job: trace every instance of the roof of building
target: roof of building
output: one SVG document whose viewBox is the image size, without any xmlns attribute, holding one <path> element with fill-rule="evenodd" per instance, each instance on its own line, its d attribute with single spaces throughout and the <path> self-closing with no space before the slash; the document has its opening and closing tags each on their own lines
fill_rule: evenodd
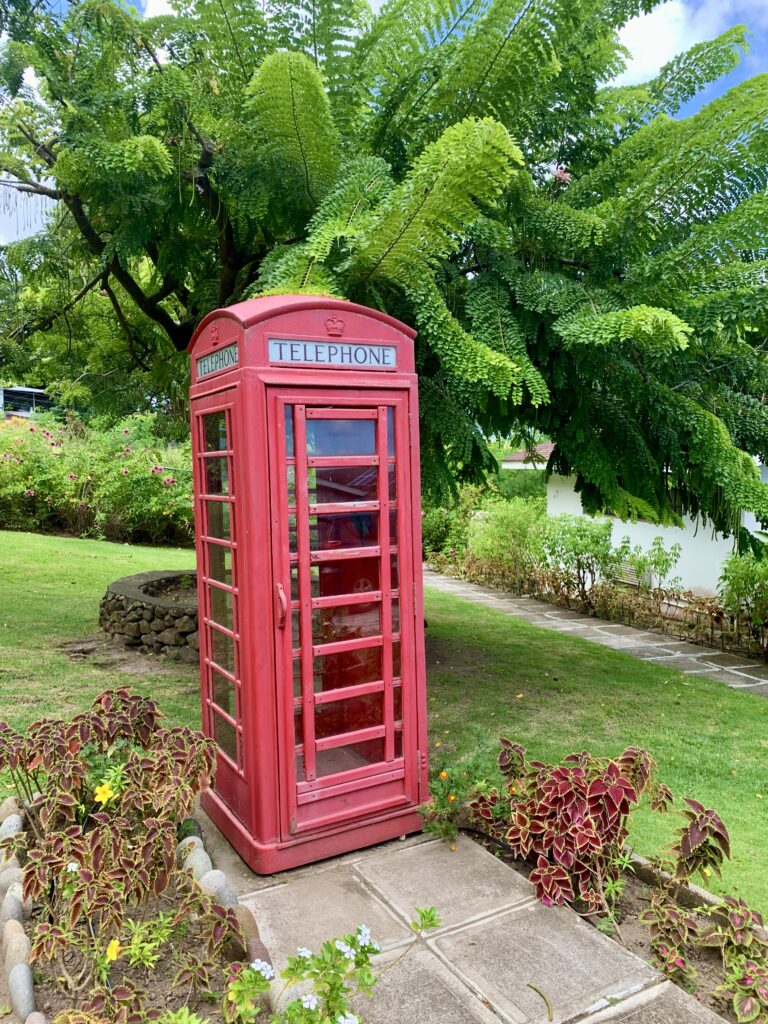
<svg viewBox="0 0 768 1024">
<path fill-rule="evenodd" d="M 534 465 L 543 467 L 549 459 L 555 447 L 554 442 L 544 442 L 535 446 L 533 451 L 526 449 L 522 449 L 515 452 L 502 458 L 501 463 L 507 465 L 525 465 L 529 466 Z"/>
</svg>

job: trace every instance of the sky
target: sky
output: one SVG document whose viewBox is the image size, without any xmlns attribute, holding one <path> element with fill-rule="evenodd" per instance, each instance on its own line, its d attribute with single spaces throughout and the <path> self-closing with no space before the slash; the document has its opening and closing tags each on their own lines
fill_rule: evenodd
<svg viewBox="0 0 768 1024">
<path fill-rule="evenodd" d="M 709 86 L 683 107 L 678 116 L 690 116 L 702 106 L 742 81 L 759 73 L 768 71 L 768 0 L 668 0 L 651 13 L 631 20 L 620 33 L 621 40 L 632 55 L 625 72 L 616 80 L 616 84 L 636 84 L 653 78 L 662 66 L 673 57 L 698 42 L 712 38 L 733 25 L 746 24 L 751 33 L 750 50 L 735 71 Z M 0 242 L 8 242 L 30 234 L 39 229 L 45 214 L 45 202 L 25 197 L 13 210 L 0 204 Z M 168 0 L 133 0 L 139 12 L 148 16 L 172 13 Z"/>
</svg>

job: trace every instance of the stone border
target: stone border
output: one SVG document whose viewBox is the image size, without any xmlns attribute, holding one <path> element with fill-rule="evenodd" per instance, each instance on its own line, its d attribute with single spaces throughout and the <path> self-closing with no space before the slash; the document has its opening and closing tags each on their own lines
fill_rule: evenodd
<svg viewBox="0 0 768 1024">
<path fill-rule="evenodd" d="M 48 1024 L 47 1017 L 36 1010 L 33 971 L 30 963 L 31 943 L 24 926 L 32 911 L 32 901 L 23 902 L 23 870 L 17 856 L 0 854 L 0 952 L 12 1011 L 20 1024 Z M 258 925 L 252 912 L 241 903 L 223 871 L 215 869 L 205 848 L 200 826 L 194 818 L 188 818 L 181 824 L 181 830 L 191 833 L 177 844 L 176 852 L 178 865 L 190 873 L 202 890 L 210 895 L 221 906 L 234 909 L 246 942 L 245 951 L 248 961 L 261 960 L 273 964 L 270 955 L 260 936 Z M 0 804 L 0 840 L 20 833 L 24 827 L 24 812 L 20 809 L 16 798 L 11 796 Z"/>
<path fill-rule="evenodd" d="M 0 927 L 2 931 L 2 948 L 3 968 L 12 1010 L 20 1024 L 47 1024 L 47 1018 L 36 1010 L 33 975 L 30 963 L 31 944 L 24 928 L 24 922 L 29 918 L 32 908 L 31 902 L 24 902 L 22 894 L 23 872 L 18 858 L 14 855 L 7 856 L 0 853 Z M 6 839 L 23 831 L 24 814 L 15 797 L 10 796 L 0 806 L 0 839 Z"/>
<path fill-rule="evenodd" d="M 125 577 L 111 583 L 100 603 L 99 612 L 99 624 L 102 630 L 128 647 L 155 654 L 175 654 L 180 660 L 197 664 L 199 643 L 197 595 L 194 586 L 190 590 L 190 599 L 183 604 L 164 599 L 163 591 L 153 594 L 158 584 L 171 584 L 183 580 L 196 581 L 195 570 L 181 571 L 152 571 Z"/>
<path fill-rule="evenodd" d="M 224 872 L 214 868 L 211 858 L 206 851 L 201 827 L 195 818 L 186 818 L 181 825 L 181 831 L 186 831 L 190 833 L 177 844 L 176 852 L 178 865 L 190 873 L 202 890 L 208 894 L 222 907 L 234 910 L 246 941 L 246 952 L 249 963 L 261 959 L 272 966 L 272 959 L 260 936 L 258 925 L 252 912 L 240 902 L 239 898 Z"/>
</svg>

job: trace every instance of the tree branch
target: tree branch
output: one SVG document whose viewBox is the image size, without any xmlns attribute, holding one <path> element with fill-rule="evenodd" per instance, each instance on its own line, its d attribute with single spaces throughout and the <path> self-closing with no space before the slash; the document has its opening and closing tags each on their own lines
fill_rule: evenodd
<svg viewBox="0 0 768 1024">
<path fill-rule="evenodd" d="M 58 318 L 66 313 L 71 309 L 103 278 L 104 273 L 101 269 L 98 274 L 89 280 L 64 306 L 42 318 L 32 325 L 22 324 L 11 333 L 11 337 L 15 340 L 20 340 L 36 332 L 48 330 Z"/>
</svg>

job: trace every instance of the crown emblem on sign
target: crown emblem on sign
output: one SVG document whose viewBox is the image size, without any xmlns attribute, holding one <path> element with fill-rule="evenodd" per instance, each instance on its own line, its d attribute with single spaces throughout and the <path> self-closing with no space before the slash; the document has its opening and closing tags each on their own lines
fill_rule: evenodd
<svg viewBox="0 0 768 1024">
<path fill-rule="evenodd" d="M 214 343 L 219 341 L 219 330 L 218 326 L 214 324 L 211 330 L 211 339 Z"/>
<path fill-rule="evenodd" d="M 325 322 L 325 328 L 328 335 L 338 337 L 343 335 L 345 327 L 345 321 L 333 313 Z"/>
</svg>

